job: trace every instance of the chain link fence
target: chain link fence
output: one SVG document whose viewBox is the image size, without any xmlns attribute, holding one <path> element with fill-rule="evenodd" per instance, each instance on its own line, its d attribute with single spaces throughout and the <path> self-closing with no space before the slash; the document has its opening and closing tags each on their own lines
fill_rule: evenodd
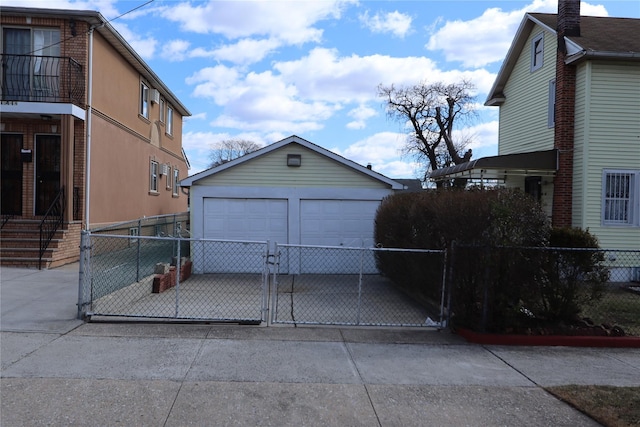
<svg viewBox="0 0 640 427">
<path fill-rule="evenodd" d="M 106 235 L 83 233 L 79 294 L 80 317 L 112 316 L 198 320 L 233 321 L 255 323 L 265 321 L 265 303 L 267 299 L 267 281 L 266 259 L 268 246 L 266 242 L 241 242 L 181 239 L 163 237 Z"/>
<path fill-rule="evenodd" d="M 579 248 L 492 247 L 456 245 L 451 251 L 451 261 L 448 283 L 452 298 L 452 324 L 482 332 L 492 332 L 543 335 L 555 334 L 566 335 L 640 336 L 640 254 L 640 250 L 618 250 Z"/>
<path fill-rule="evenodd" d="M 272 310 L 272 323 L 389 326 L 443 326 L 444 314 L 443 305 L 444 275 L 443 251 L 367 248 L 331 247 L 292 245 L 276 245 L 276 256 L 277 264 L 273 275 Z M 440 275 L 435 277 L 436 282 L 425 285 L 438 289 L 433 298 L 417 300 L 410 292 L 410 286 L 399 286 L 393 283 L 393 278 L 381 275 L 378 266 L 381 255 L 394 256 L 420 263 L 439 265 Z"/>
<path fill-rule="evenodd" d="M 123 222 L 95 228 L 91 230 L 91 234 L 115 235 L 138 236 L 169 237 L 178 237 L 189 238 L 189 212 L 182 213 L 153 216 L 141 218 L 136 220 Z"/>
<path fill-rule="evenodd" d="M 134 235 L 112 235 L 84 232 L 82 236 L 78 304 L 80 317 L 105 316 L 228 321 L 251 323 L 400 326 L 465 327 L 482 332 L 632 336 L 640 336 L 640 250 L 454 246 L 447 251 L 434 250 L 307 246 L 248 241 L 227 241 Z"/>
</svg>

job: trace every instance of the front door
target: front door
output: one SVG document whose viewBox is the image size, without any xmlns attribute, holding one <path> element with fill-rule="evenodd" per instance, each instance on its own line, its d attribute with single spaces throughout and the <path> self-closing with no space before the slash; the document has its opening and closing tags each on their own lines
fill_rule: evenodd
<svg viewBox="0 0 640 427">
<path fill-rule="evenodd" d="M 35 190 L 35 215 L 44 215 L 55 198 L 60 188 L 61 152 L 60 135 L 38 135 L 36 138 L 36 166 L 35 171 L 36 175 Z"/>
<path fill-rule="evenodd" d="M 22 171 L 21 150 L 23 146 L 23 136 L 16 134 L 1 134 L 0 160 L 1 166 L 0 178 L 1 196 L 1 215 L 22 215 Z"/>
</svg>

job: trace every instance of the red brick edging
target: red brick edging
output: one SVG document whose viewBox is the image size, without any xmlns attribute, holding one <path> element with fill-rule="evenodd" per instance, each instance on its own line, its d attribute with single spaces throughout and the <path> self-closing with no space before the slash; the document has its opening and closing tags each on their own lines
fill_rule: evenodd
<svg viewBox="0 0 640 427">
<path fill-rule="evenodd" d="M 544 346 L 560 346 L 583 347 L 631 348 L 640 348 L 640 337 L 613 337 L 591 336 L 565 336 L 541 335 L 535 336 L 531 335 L 498 334 L 480 333 L 461 328 L 457 328 L 454 332 L 464 338 L 469 342 L 473 343 L 491 345 Z"/>
</svg>

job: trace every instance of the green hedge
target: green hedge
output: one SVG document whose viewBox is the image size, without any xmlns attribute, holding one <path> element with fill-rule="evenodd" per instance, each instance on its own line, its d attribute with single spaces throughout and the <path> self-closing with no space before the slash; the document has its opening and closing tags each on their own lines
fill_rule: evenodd
<svg viewBox="0 0 640 427">
<path fill-rule="evenodd" d="M 379 246 L 397 248 L 447 249 L 447 283 L 451 298 L 454 324 L 478 330 L 499 332 L 530 328 L 541 323 L 573 321 L 580 312 L 582 305 L 599 297 L 608 277 L 596 240 L 588 231 L 576 229 L 553 229 L 540 205 L 531 197 L 518 190 L 503 189 L 489 190 L 472 189 L 401 193 L 387 197 L 378 208 L 375 224 L 375 239 Z M 377 269 L 398 287 L 420 300 L 439 300 L 442 284 L 443 260 L 436 257 L 418 258 L 392 252 L 376 252 Z M 593 249 L 577 251 L 558 250 L 552 247 Z"/>
</svg>

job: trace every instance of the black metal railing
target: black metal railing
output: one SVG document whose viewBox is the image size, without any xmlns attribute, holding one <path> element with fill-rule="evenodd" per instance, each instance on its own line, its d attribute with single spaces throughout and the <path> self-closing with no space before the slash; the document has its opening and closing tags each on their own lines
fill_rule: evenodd
<svg viewBox="0 0 640 427">
<path fill-rule="evenodd" d="M 1 224 L 0 229 L 1 229 L 7 224 L 9 220 L 13 218 L 15 216 L 12 214 L 4 214 L 3 216 L 2 214 Z"/>
<path fill-rule="evenodd" d="M 38 267 L 41 269 L 42 261 L 43 256 L 55 234 L 62 225 L 63 224 L 65 204 L 64 187 L 62 187 L 51 204 L 40 223 L 40 240 L 39 263 Z"/>
<path fill-rule="evenodd" d="M 80 188 L 78 187 L 73 187 L 73 220 L 76 221 L 81 219 L 81 211 Z"/>
<path fill-rule="evenodd" d="M 57 103 L 68 102 L 80 105 L 84 104 L 85 80 L 82 65 L 70 57 L 1 54 L 2 73 L 1 98 L 4 101 L 52 102 Z"/>
</svg>

